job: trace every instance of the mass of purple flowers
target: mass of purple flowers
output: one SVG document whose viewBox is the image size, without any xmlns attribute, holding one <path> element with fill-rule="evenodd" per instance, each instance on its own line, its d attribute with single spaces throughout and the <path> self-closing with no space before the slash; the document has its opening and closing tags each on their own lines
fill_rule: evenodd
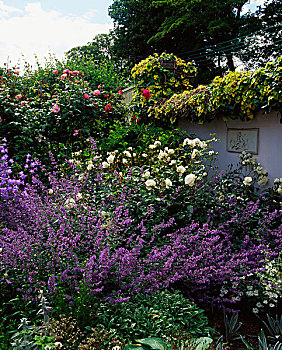
<svg viewBox="0 0 282 350">
<path fill-rule="evenodd" d="M 136 217 L 132 203 L 138 191 L 125 183 L 115 190 L 104 178 L 102 167 L 97 166 L 95 176 L 90 178 L 87 174 L 81 179 L 74 169 L 73 175 L 62 176 L 58 170 L 47 174 L 43 182 L 36 173 L 36 169 L 39 165 L 27 158 L 27 169 L 33 178 L 28 184 L 22 171 L 16 180 L 10 168 L 12 161 L 8 159 L 6 144 L 4 142 L 0 148 L 2 156 L 0 165 L 1 177 L 0 210 L 1 222 L 0 245 L 0 286 L 12 293 L 22 293 L 28 301 L 34 299 L 41 289 L 50 300 L 59 294 L 72 305 L 73 301 L 82 291 L 112 302 L 125 300 L 138 291 L 149 292 L 174 286 L 183 287 L 187 296 L 207 305 L 218 305 L 235 301 L 229 296 L 220 297 L 219 293 L 224 281 L 236 281 L 257 271 L 264 268 L 266 259 L 273 258 L 281 251 L 282 245 L 281 211 L 267 208 L 261 209 L 259 201 L 249 203 L 240 209 L 235 198 L 226 196 L 229 209 L 229 217 L 220 222 L 221 209 L 214 211 L 215 221 L 209 211 L 205 223 L 195 222 L 191 215 L 191 224 L 186 227 L 175 228 L 174 218 L 160 218 L 159 222 L 151 226 L 150 217 L 156 209 L 151 204 L 141 216 Z M 229 295 L 235 296 L 240 292 L 235 286 Z M 258 218 L 251 225 L 252 217 Z"/>
</svg>

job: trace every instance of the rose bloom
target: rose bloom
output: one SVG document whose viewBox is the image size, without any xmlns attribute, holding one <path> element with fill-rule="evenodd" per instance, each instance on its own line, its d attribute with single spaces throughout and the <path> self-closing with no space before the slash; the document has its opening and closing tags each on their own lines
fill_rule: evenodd
<svg viewBox="0 0 282 350">
<path fill-rule="evenodd" d="M 185 167 L 181 165 L 177 167 L 176 170 L 178 172 L 181 174 L 183 174 L 185 171 Z"/>
<path fill-rule="evenodd" d="M 66 78 L 67 78 L 67 74 L 65 73 L 61 75 L 60 79 L 63 80 Z"/>
<path fill-rule="evenodd" d="M 147 99 L 149 99 L 151 96 L 151 94 L 149 90 L 145 89 L 143 89 L 142 92 L 143 96 Z"/>
<path fill-rule="evenodd" d="M 53 72 L 52 70 L 52 74 L 57 74 L 58 72 L 58 70 L 54 70 Z"/>
<path fill-rule="evenodd" d="M 108 113 L 110 111 L 112 107 L 108 104 L 105 106 L 105 112 Z"/>
<path fill-rule="evenodd" d="M 185 178 L 184 180 L 185 184 L 191 187 L 193 186 L 196 178 L 196 175 L 194 174 L 188 174 Z"/>
<path fill-rule="evenodd" d="M 252 181 L 252 177 L 245 177 L 243 182 L 245 186 L 246 185 L 249 186 Z"/>
<path fill-rule="evenodd" d="M 131 157 L 131 153 L 130 152 L 125 150 L 123 153 L 128 157 Z"/>
<path fill-rule="evenodd" d="M 156 184 L 155 180 L 151 179 L 148 179 L 145 183 L 146 187 L 149 188 L 156 186 Z"/>
<path fill-rule="evenodd" d="M 85 93 L 83 96 L 84 99 L 89 99 L 91 97 L 89 95 Z"/>
<path fill-rule="evenodd" d="M 98 96 L 102 94 L 101 93 L 100 90 L 94 90 L 93 93 L 94 96 Z"/>
<path fill-rule="evenodd" d="M 51 111 L 56 114 L 59 113 L 60 109 L 60 107 L 56 104 L 52 107 Z"/>
<path fill-rule="evenodd" d="M 107 159 L 107 162 L 110 164 L 114 162 L 114 160 L 115 156 L 113 155 L 109 155 Z"/>
<path fill-rule="evenodd" d="M 74 70 L 76 71 L 72 71 L 71 74 L 74 75 L 79 75 L 80 73 L 80 71 Z"/>
<path fill-rule="evenodd" d="M 107 162 L 103 162 L 102 164 L 103 168 L 108 168 L 110 166 Z"/>
<path fill-rule="evenodd" d="M 70 70 L 69 69 L 65 69 L 64 71 L 63 69 L 63 74 L 65 74 L 70 73 Z"/>
<path fill-rule="evenodd" d="M 172 186 L 172 183 L 170 179 L 166 178 L 165 180 L 166 188 L 168 188 Z"/>
<path fill-rule="evenodd" d="M 21 96 L 23 95 L 19 94 L 14 97 L 20 99 L 23 97 Z"/>
</svg>

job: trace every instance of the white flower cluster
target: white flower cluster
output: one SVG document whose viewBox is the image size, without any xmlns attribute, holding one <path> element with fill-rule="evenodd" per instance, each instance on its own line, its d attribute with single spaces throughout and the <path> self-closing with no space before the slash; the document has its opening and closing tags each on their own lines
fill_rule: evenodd
<svg viewBox="0 0 282 350">
<path fill-rule="evenodd" d="M 188 146 L 192 147 L 193 148 L 199 148 L 203 149 L 207 148 L 208 145 L 207 144 L 205 141 L 202 141 L 198 138 L 192 139 L 186 138 L 183 142 L 183 147 Z"/>
<path fill-rule="evenodd" d="M 279 178 L 275 178 L 274 181 L 274 185 L 276 185 L 275 192 L 279 193 L 277 194 L 282 194 L 282 178 L 278 179 Z"/>
<path fill-rule="evenodd" d="M 245 153 L 247 152 L 243 151 L 240 156 L 242 161 L 242 165 L 246 167 L 248 167 L 255 172 L 258 176 L 257 182 L 259 186 L 263 187 L 264 186 L 269 182 L 269 179 L 267 170 L 262 167 L 260 163 L 257 163 L 255 157 L 254 157 L 249 153 Z M 253 180 L 252 177 L 246 176 L 243 182 L 246 186 L 249 186 Z"/>
</svg>

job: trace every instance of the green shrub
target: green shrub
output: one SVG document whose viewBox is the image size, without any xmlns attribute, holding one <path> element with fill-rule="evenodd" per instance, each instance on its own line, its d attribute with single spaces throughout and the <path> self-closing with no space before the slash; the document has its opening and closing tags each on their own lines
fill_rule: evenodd
<svg viewBox="0 0 282 350">
<path fill-rule="evenodd" d="M 211 330 L 207 325 L 207 318 L 204 314 L 203 310 L 198 308 L 196 304 L 187 299 L 178 291 L 171 292 L 167 291 L 162 291 L 151 294 L 144 294 L 140 293 L 132 297 L 127 301 L 115 304 L 101 303 L 96 312 L 97 325 L 102 326 L 123 338 L 133 340 L 142 337 L 156 336 L 161 337 L 168 335 L 181 330 L 186 331 L 193 336 L 197 336 L 206 334 Z"/>
</svg>

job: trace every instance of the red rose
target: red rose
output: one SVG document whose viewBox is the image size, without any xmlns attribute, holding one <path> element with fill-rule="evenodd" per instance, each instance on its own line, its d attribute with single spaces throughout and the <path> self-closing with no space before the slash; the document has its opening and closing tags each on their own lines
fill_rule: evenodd
<svg viewBox="0 0 282 350">
<path fill-rule="evenodd" d="M 145 89 L 143 89 L 142 92 L 143 96 L 147 99 L 149 99 L 151 96 L 151 94 L 149 90 Z"/>
<path fill-rule="evenodd" d="M 111 107 L 108 103 L 105 107 L 105 112 L 108 113 L 111 109 Z"/>
</svg>

